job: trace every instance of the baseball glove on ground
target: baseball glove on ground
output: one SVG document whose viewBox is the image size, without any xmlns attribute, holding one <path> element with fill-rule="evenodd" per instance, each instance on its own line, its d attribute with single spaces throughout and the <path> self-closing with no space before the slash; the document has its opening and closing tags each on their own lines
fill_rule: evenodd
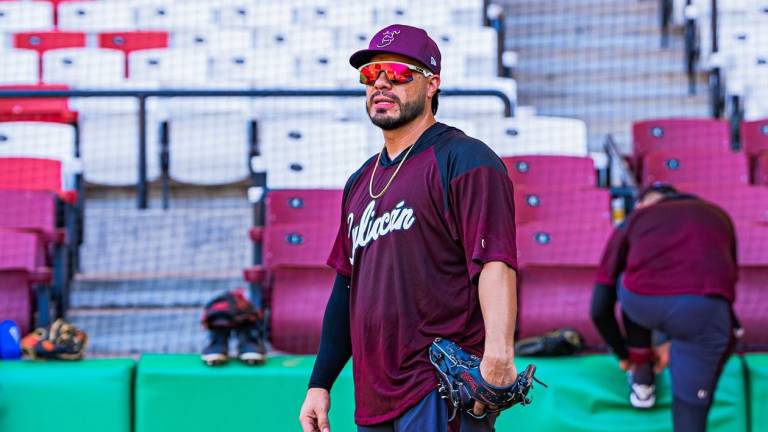
<svg viewBox="0 0 768 432">
<path fill-rule="evenodd" d="M 534 365 L 528 365 L 524 371 L 518 375 L 514 383 L 506 387 L 497 387 L 488 383 L 482 378 L 479 367 L 481 359 L 464 351 L 460 346 L 448 340 L 438 337 L 432 344 L 429 350 L 430 360 L 437 370 L 439 382 L 438 387 L 441 397 L 448 400 L 451 406 L 451 413 L 449 421 L 453 419 L 458 411 L 464 411 L 475 418 L 482 419 L 489 413 L 496 413 L 511 407 L 517 404 L 526 405 L 532 401 L 527 396 L 535 381 L 547 387 L 533 376 L 536 369 Z M 486 409 L 480 417 L 474 415 L 473 408 L 476 401 L 485 404 Z"/>
</svg>

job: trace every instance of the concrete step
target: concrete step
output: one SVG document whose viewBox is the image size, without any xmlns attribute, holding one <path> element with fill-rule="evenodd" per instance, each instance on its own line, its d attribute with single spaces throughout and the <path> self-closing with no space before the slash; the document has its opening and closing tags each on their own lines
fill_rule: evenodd
<svg viewBox="0 0 768 432">
<path fill-rule="evenodd" d="M 554 16 L 566 14 L 575 14 L 587 11 L 594 13 L 617 15 L 653 15 L 657 14 L 658 0 L 630 0 L 626 1 L 614 0 L 549 0 L 545 1 L 537 0 L 517 0 L 504 3 L 506 16 L 541 14 L 549 14 Z"/>
<path fill-rule="evenodd" d="M 143 278 L 132 275 L 113 274 L 115 275 L 100 275 L 78 276 L 72 283 L 70 303 L 72 308 L 79 309 L 124 308 L 162 308 L 185 307 L 202 307 L 210 300 L 219 294 L 245 284 L 240 274 L 224 275 L 170 275 L 160 278 Z"/>
<path fill-rule="evenodd" d="M 206 341 L 206 333 L 200 322 L 202 308 L 148 309 L 127 309 L 91 310 L 72 310 L 68 315 L 68 319 L 89 334 L 89 354 L 114 356 L 147 353 L 195 353 L 201 351 Z"/>
<path fill-rule="evenodd" d="M 252 210 L 248 208 L 214 208 L 162 210 L 158 209 L 138 210 L 130 208 L 113 208 L 88 205 L 85 215 L 85 239 L 81 252 L 81 269 L 84 274 L 95 273 L 138 273 L 150 276 L 154 274 L 181 273 L 190 271 L 203 272 L 239 271 L 249 263 L 251 258 L 251 245 L 247 234 L 252 222 Z"/>
<path fill-rule="evenodd" d="M 252 207 L 247 198 L 247 187 L 237 185 L 232 186 L 202 187 L 198 186 L 190 187 L 175 187 L 171 188 L 170 208 L 175 209 L 195 208 L 212 209 L 237 208 L 242 209 Z M 130 209 L 137 209 L 137 192 L 135 187 L 105 187 L 89 185 L 86 189 L 87 204 L 89 208 Z M 148 207 L 154 209 L 162 208 L 161 192 L 158 185 L 150 185 L 148 198 Z"/>
<path fill-rule="evenodd" d="M 566 34 L 545 33 L 540 35 L 531 35 L 507 38 L 505 42 L 506 48 L 516 51 L 522 55 L 533 50 L 541 51 L 554 50 L 560 51 L 581 50 L 585 56 L 600 50 L 629 50 L 639 53 L 654 52 L 660 49 L 660 39 L 658 35 L 629 35 L 618 37 L 579 37 L 578 35 Z M 683 41 L 679 38 L 670 38 L 668 50 L 683 50 Z"/>
<path fill-rule="evenodd" d="M 575 14 L 553 15 L 549 14 L 539 15 L 519 15 L 509 16 L 505 18 L 506 25 L 505 29 L 507 37 L 525 37 L 556 34 L 568 34 L 578 37 L 595 37 L 637 35 L 660 35 L 660 29 L 658 19 L 655 15 L 602 14 L 599 10 L 594 11 L 588 9 Z"/>
</svg>

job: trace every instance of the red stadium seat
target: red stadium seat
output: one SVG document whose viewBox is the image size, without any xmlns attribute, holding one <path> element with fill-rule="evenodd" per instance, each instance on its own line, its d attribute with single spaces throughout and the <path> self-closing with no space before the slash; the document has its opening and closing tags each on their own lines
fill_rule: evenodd
<svg viewBox="0 0 768 432">
<path fill-rule="evenodd" d="M 639 160 L 649 153 L 656 151 L 685 151 L 689 152 L 700 151 L 717 151 L 730 150 L 730 131 L 728 122 L 722 120 L 691 118 L 671 118 L 667 119 L 657 119 L 635 122 L 632 129 L 634 145 L 634 156 Z"/>
<path fill-rule="evenodd" d="M 568 326 L 575 328 L 584 336 L 586 344 L 592 346 L 602 346 L 603 342 L 593 325 L 590 316 L 590 307 L 596 269 L 612 229 L 610 224 L 576 225 L 544 223 L 533 223 L 519 226 L 517 237 L 519 253 L 519 316 L 518 330 L 520 338 L 540 335 L 557 328 Z"/>
<path fill-rule="evenodd" d="M 0 208 L 0 229 L 11 229 L 27 231 L 37 234 L 42 238 L 49 241 L 59 242 L 63 240 L 61 232 L 57 227 L 56 220 L 56 205 L 55 196 L 46 191 L 20 190 L 0 190 L 0 200 L 3 204 Z"/>
<path fill-rule="evenodd" d="M 343 190 L 308 190 L 273 190 L 268 193 L 266 203 L 267 225 L 289 223 L 329 223 L 335 226 L 339 225 Z"/>
<path fill-rule="evenodd" d="M 502 158 L 515 187 L 524 187 L 529 186 L 572 189 L 577 188 L 593 188 L 597 185 L 593 159 L 586 157 L 530 155 Z"/>
<path fill-rule="evenodd" d="M 56 49 L 67 48 L 86 47 L 86 34 L 81 32 L 62 32 L 54 31 L 52 32 L 26 32 L 14 34 L 14 47 L 21 49 L 28 49 L 36 51 L 39 57 L 39 78 L 42 83 L 43 73 L 42 56 L 47 51 Z"/>
<path fill-rule="evenodd" d="M 738 257 L 740 268 L 740 273 L 736 291 L 736 300 L 734 308 L 745 330 L 745 334 L 741 341 L 749 349 L 755 349 L 764 350 L 768 349 L 768 334 L 765 330 L 768 326 L 768 246 L 768 225 L 737 225 L 739 250 Z"/>
<path fill-rule="evenodd" d="M 125 57 L 125 78 L 130 76 L 128 56 L 133 52 L 148 49 L 167 48 L 169 36 L 168 32 L 160 31 L 132 31 L 130 32 L 109 32 L 99 34 L 99 47 L 118 50 L 123 52 Z"/>
<path fill-rule="evenodd" d="M 759 185 L 764 185 L 768 186 L 768 150 L 757 157 L 755 165 L 755 170 L 754 175 L 755 183 Z"/>
<path fill-rule="evenodd" d="M 0 98 L 0 122 L 13 121 L 37 121 L 73 124 L 77 121 L 78 113 L 70 109 L 68 99 L 63 98 Z M 25 86 L 15 85 L 13 86 L 0 86 L 0 91 L 5 90 L 66 90 L 69 88 L 65 85 L 29 85 Z"/>
<path fill-rule="evenodd" d="M 735 222 L 768 222 L 768 188 L 751 186 L 707 184 L 685 184 L 677 183 L 676 187 L 679 191 L 692 194 L 718 205 L 726 211 Z"/>
<path fill-rule="evenodd" d="M 659 181 L 674 183 L 736 184 L 749 185 L 749 170 L 747 158 L 742 154 L 729 151 L 721 152 L 689 152 L 668 150 L 648 153 L 643 160 L 642 183 L 646 185 Z"/>
<path fill-rule="evenodd" d="M 34 158 L 0 158 L 0 190 L 6 189 L 48 191 L 55 193 L 63 200 L 68 203 L 73 204 L 77 201 L 77 195 L 75 191 L 66 191 L 62 189 L 62 163 L 57 160 Z"/>
<path fill-rule="evenodd" d="M 755 120 L 757 121 L 742 122 L 741 127 L 741 142 L 746 153 L 752 156 L 756 156 L 763 152 L 768 152 L 768 119 Z"/>
<path fill-rule="evenodd" d="M 42 266 L 42 248 L 37 237 L 33 234 L 6 230 L 0 230 L 0 319 L 10 319 L 15 321 L 19 324 L 22 334 L 26 334 L 31 328 L 32 296 L 32 285 L 39 283 L 48 283 L 50 278 L 50 272 Z"/>
<path fill-rule="evenodd" d="M 603 189 L 576 189 L 572 190 L 530 187 L 515 187 L 515 214 L 517 223 L 526 223 L 538 221 L 562 221 L 566 220 L 572 222 L 602 222 L 607 223 L 611 222 L 610 201 L 610 192 Z"/>
<path fill-rule="evenodd" d="M 319 223 L 305 224 L 282 224 L 269 226 L 265 229 L 263 246 L 264 256 L 264 263 L 269 269 L 281 266 L 324 266 L 337 234 L 338 224 Z"/>
</svg>

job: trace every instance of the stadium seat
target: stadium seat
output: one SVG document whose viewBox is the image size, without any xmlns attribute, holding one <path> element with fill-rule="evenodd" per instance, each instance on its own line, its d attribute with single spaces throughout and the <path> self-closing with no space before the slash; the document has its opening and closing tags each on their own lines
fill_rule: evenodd
<svg viewBox="0 0 768 432">
<path fill-rule="evenodd" d="M 169 36 L 167 32 L 160 31 L 152 32 L 132 31 L 134 32 L 109 32 L 99 34 L 99 47 L 118 50 L 123 52 L 125 57 L 125 78 L 130 77 L 129 57 L 132 52 L 143 50 L 152 49 L 167 48 Z"/>
<path fill-rule="evenodd" d="M 691 184 L 679 183 L 674 185 L 680 192 L 689 193 L 716 204 L 722 208 L 737 222 L 768 222 L 768 188 L 752 186 L 747 186 L 711 184 Z"/>
<path fill-rule="evenodd" d="M 490 119 L 477 122 L 476 137 L 491 147 L 499 156 L 534 155 L 587 156 L 588 152 L 586 123 L 578 119 L 538 116 L 519 118 Z"/>
<path fill-rule="evenodd" d="M 308 308 L 307 305 L 325 305 L 336 273 L 324 264 L 330 251 L 338 229 L 338 224 L 324 223 L 312 223 L 310 224 L 279 224 L 266 226 L 263 245 L 264 261 L 270 274 L 271 324 L 271 341 L 274 348 L 283 351 L 306 354 L 315 353 L 318 346 L 324 308 L 320 306 Z"/>
<path fill-rule="evenodd" d="M 521 224 L 532 222 L 559 221 L 566 221 L 570 223 L 597 223 L 602 222 L 607 224 L 611 223 L 610 196 L 610 191 L 602 189 L 553 189 L 533 186 L 529 187 L 521 186 L 514 189 L 515 197 L 515 209 L 516 223 Z"/>
<path fill-rule="evenodd" d="M 267 27 L 256 29 L 255 45 L 255 49 L 264 52 L 274 52 L 291 53 L 296 55 L 305 54 L 331 53 L 334 52 L 334 33 L 329 29 L 319 29 L 317 28 L 309 29 L 297 27 L 284 28 Z M 265 63 L 264 67 L 269 67 L 269 63 Z"/>
<path fill-rule="evenodd" d="M 279 53 L 274 53 L 267 64 L 261 62 L 258 53 L 251 50 L 244 50 L 240 51 L 221 51 L 211 54 L 212 64 L 211 76 L 215 82 L 236 83 L 241 86 L 264 88 L 285 87 L 295 83 L 295 75 L 297 68 L 296 59 L 291 55 L 283 55 Z M 272 115 L 285 115 L 286 113 L 278 111 Z M 283 98 L 279 101 L 290 103 L 290 99 Z"/>
<path fill-rule="evenodd" d="M 515 187 L 526 187 L 530 186 L 552 188 L 571 189 L 590 189 L 595 187 L 597 183 L 593 160 L 587 157 L 534 155 L 522 155 L 502 158 Z"/>
<path fill-rule="evenodd" d="M 369 156 L 365 129 L 361 124 L 354 122 L 317 121 L 300 124 L 294 121 L 263 121 L 259 126 L 258 144 L 261 156 L 255 157 L 251 164 L 254 172 L 267 172 L 267 187 L 271 189 L 339 189 L 344 187 L 347 179 Z"/>
<path fill-rule="evenodd" d="M 604 345 L 593 325 L 590 316 L 590 307 L 595 273 L 612 228 L 611 223 L 576 225 L 565 222 L 541 222 L 518 226 L 517 239 L 520 271 L 518 296 L 519 300 L 518 337 L 523 338 L 543 334 L 554 329 L 569 326 L 575 328 L 583 335 L 588 346 Z"/>
<path fill-rule="evenodd" d="M 69 108 L 68 98 L 0 98 L 0 122 L 15 121 L 31 121 L 52 122 L 72 124 L 77 120 L 78 113 Z M 0 90 L 66 90 L 69 88 L 64 85 L 14 85 L 10 86 L 0 86 Z"/>
<path fill-rule="evenodd" d="M 366 3 L 344 1 L 320 3 L 314 9 L 313 14 L 299 14 L 300 23 L 331 28 L 342 28 L 352 26 L 360 26 L 367 27 L 372 29 L 376 27 L 375 20 L 375 13 L 376 7 L 375 3 Z"/>
<path fill-rule="evenodd" d="M 0 229 L 0 318 L 13 320 L 19 325 L 22 336 L 32 329 L 32 288 L 35 283 L 46 283 L 50 275 L 43 266 L 42 246 L 39 242 L 38 237 L 31 233 Z"/>
<path fill-rule="evenodd" d="M 376 30 L 369 27 L 363 27 L 356 25 L 337 27 L 334 32 L 335 36 L 335 47 L 339 50 L 345 52 L 354 52 L 361 49 L 367 48 L 369 42 L 371 38 Z"/>
<path fill-rule="evenodd" d="M 219 26 L 222 28 L 240 28 L 251 29 L 271 27 L 283 28 L 294 24 L 293 10 L 290 5 L 284 2 L 261 2 L 257 4 L 251 1 L 245 0 L 220 0 L 216 6 L 219 16 Z"/>
<path fill-rule="evenodd" d="M 768 187 L 768 151 L 767 151 L 760 154 L 757 158 L 755 172 L 755 183 L 759 185 L 763 185 Z"/>
<path fill-rule="evenodd" d="M 252 50 L 253 40 L 253 35 L 251 31 L 247 30 L 227 30 L 213 31 L 209 29 L 204 30 L 186 31 L 175 32 L 171 38 L 171 48 L 176 49 L 199 49 L 212 54 L 219 52 L 240 52 Z"/>
<path fill-rule="evenodd" d="M 739 248 L 738 257 L 740 268 L 740 273 L 736 291 L 736 300 L 734 308 L 745 329 L 745 334 L 741 341 L 747 346 L 762 350 L 768 349 L 768 334 L 765 330 L 768 325 L 768 299 L 765 295 L 768 289 L 768 229 L 768 225 L 755 225 L 743 224 L 737 226 L 738 244 Z"/>
<path fill-rule="evenodd" d="M 14 229 L 34 233 L 48 242 L 62 239 L 57 228 L 56 213 L 56 204 L 55 197 L 50 192 L 44 191 L 0 189 L 0 200 L 3 204 L 0 208 L 0 230 Z"/>
<path fill-rule="evenodd" d="M 0 32 L 12 32 L 42 30 L 48 29 L 53 26 L 53 10 L 50 4 L 44 2 L 16 1 L 2 1 L 0 4 Z"/>
<path fill-rule="evenodd" d="M 39 80 L 38 72 L 39 64 L 37 55 L 32 52 L 18 50 L 3 53 L 0 57 L 0 85 L 17 84 L 36 84 Z"/>
<path fill-rule="evenodd" d="M 42 32 L 24 32 L 14 34 L 14 47 L 21 49 L 29 49 L 37 52 L 39 60 L 39 78 L 41 82 L 43 78 L 43 56 L 45 52 L 56 49 L 86 47 L 86 34 L 81 32 L 46 32 Z"/>
<path fill-rule="evenodd" d="M 73 126 L 55 123 L 31 122 L 2 122 L 0 126 L 0 157 L 19 157 L 53 159 L 61 162 L 63 173 L 62 182 L 64 189 L 75 189 L 75 176 L 81 172 L 80 160 L 75 157 L 75 130 Z"/>
<path fill-rule="evenodd" d="M 125 79 L 124 64 L 124 58 L 122 54 L 113 50 L 85 48 L 67 48 L 48 51 L 43 56 L 43 81 L 47 83 L 59 83 L 66 84 L 72 87 L 89 88 L 110 86 L 115 87 L 123 83 Z"/>
<path fill-rule="evenodd" d="M 29 190 L 37 190 L 53 192 L 66 202 L 71 204 L 76 202 L 77 196 L 70 191 L 62 189 L 62 177 L 61 162 L 57 160 L 36 158 L 20 158 L 0 157 L 0 189 Z"/>
<path fill-rule="evenodd" d="M 466 28 L 457 33 L 454 27 L 450 26 L 445 28 L 429 29 L 428 31 L 440 48 L 443 60 L 454 59 L 464 63 L 461 67 L 465 78 L 494 77 L 498 76 L 498 61 L 499 57 L 498 44 L 498 35 L 495 29 L 488 27 Z M 450 68 L 446 68 L 446 72 L 450 72 Z"/>
<path fill-rule="evenodd" d="M 470 27 L 479 26 L 483 23 L 484 13 L 483 0 L 449 0 L 442 2 L 440 8 L 431 7 L 428 3 L 414 2 L 406 0 L 386 2 L 377 8 L 377 23 L 387 25 L 394 22 L 423 27 L 448 27 L 453 26 Z"/>
<path fill-rule="evenodd" d="M 310 54 L 299 56 L 298 65 L 298 75 L 304 77 L 316 77 L 320 81 L 325 83 L 327 87 L 336 88 L 353 88 L 358 87 L 359 73 L 349 65 L 349 55 L 345 53 L 332 55 L 329 53 L 320 53 L 313 55 Z"/>
<path fill-rule="evenodd" d="M 137 28 L 144 30 L 163 30 L 170 31 L 187 30 L 205 28 L 209 28 L 214 25 L 213 18 L 213 8 L 211 2 L 204 0 L 186 0 L 182 2 L 166 1 L 142 4 L 138 7 Z"/>
<path fill-rule="evenodd" d="M 302 189 L 292 190 L 273 190 L 268 192 L 266 200 L 266 219 L 268 225 L 292 223 L 326 223 L 338 225 L 341 215 L 341 207 L 343 191 L 339 189 L 322 190 Z"/>
<path fill-rule="evenodd" d="M 170 176 L 179 182 L 204 185 L 213 185 L 234 183 L 245 179 L 249 176 L 248 159 L 250 147 L 249 118 L 244 112 L 202 112 L 178 115 L 171 115 L 169 120 Z"/>
<path fill-rule="evenodd" d="M 749 184 L 749 170 L 748 161 L 744 154 L 727 151 L 716 152 L 672 150 L 647 153 L 643 160 L 642 183 L 646 185 L 659 181 L 673 183 L 741 184 L 745 185 Z"/>
<path fill-rule="evenodd" d="M 649 153 L 655 151 L 722 151 L 730 150 L 730 131 L 728 122 L 722 120 L 689 118 L 671 118 L 669 119 L 658 119 L 635 122 L 632 127 L 634 146 L 634 157 L 639 161 Z"/>
<path fill-rule="evenodd" d="M 167 87 L 201 86 L 208 83 L 208 57 L 203 53 L 193 50 L 149 49 L 132 53 L 129 58 L 130 72 L 130 80 L 143 83 L 157 83 L 162 86 Z"/>
<path fill-rule="evenodd" d="M 757 156 L 759 153 L 768 151 L 768 119 L 763 119 L 759 120 L 742 122 L 740 126 L 742 147 L 747 154 L 753 156 Z"/>
<path fill-rule="evenodd" d="M 133 2 L 92 1 L 69 1 L 58 6 L 58 28 L 62 30 L 91 32 L 127 30 L 135 29 Z"/>
</svg>

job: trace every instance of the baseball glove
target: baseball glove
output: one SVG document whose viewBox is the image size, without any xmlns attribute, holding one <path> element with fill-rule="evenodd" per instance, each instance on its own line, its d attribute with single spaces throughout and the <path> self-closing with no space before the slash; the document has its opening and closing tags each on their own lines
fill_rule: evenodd
<svg viewBox="0 0 768 432">
<path fill-rule="evenodd" d="M 454 342 L 441 338 L 436 338 L 429 349 L 430 361 L 436 368 L 439 382 L 438 387 L 441 397 L 448 400 L 451 406 L 450 422 L 460 410 L 478 419 L 482 419 L 489 413 L 496 413 L 518 404 L 526 405 L 532 401 L 527 396 L 535 381 L 540 384 L 547 386 L 533 376 L 537 367 L 531 364 L 527 366 L 525 370 L 517 376 L 515 382 L 506 387 L 497 387 L 488 383 L 482 378 L 479 367 L 481 359 L 466 352 Z M 486 408 L 482 416 L 476 416 L 473 412 L 473 408 L 476 401 L 484 404 Z"/>
<path fill-rule="evenodd" d="M 237 289 L 222 294 L 216 297 L 207 303 L 201 320 L 204 327 L 209 329 L 220 328 L 228 328 L 245 327 L 255 325 L 262 320 L 262 311 L 256 308 L 245 296 L 243 290 Z"/>
<path fill-rule="evenodd" d="M 87 334 L 73 325 L 61 319 L 57 319 L 49 328 L 39 328 L 22 339 L 21 346 L 24 353 L 28 358 L 35 359 L 62 360 L 79 360 L 83 358 L 88 342 L 88 338 Z"/>
</svg>

